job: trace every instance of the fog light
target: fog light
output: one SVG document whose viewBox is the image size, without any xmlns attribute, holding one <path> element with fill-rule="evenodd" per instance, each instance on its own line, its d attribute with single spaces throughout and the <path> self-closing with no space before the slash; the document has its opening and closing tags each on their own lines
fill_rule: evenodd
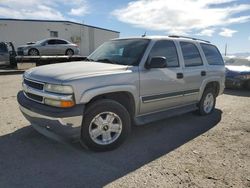
<svg viewBox="0 0 250 188">
<path fill-rule="evenodd" d="M 71 107 L 75 105 L 74 101 L 63 101 L 51 99 L 45 98 L 44 101 L 45 104 L 52 106 L 66 108 Z"/>
</svg>

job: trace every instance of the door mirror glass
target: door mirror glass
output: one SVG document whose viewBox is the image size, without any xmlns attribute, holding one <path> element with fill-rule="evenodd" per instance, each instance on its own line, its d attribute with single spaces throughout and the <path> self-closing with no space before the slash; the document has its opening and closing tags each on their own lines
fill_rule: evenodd
<svg viewBox="0 0 250 188">
<path fill-rule="evenodd" d="M 155 68 L 166 68 L 167 66 L 167 62 L 165 57 L 161 56 L 157 56 L 150 58 L 150 59 L 146 65 L 147 70 L 148 69 Z"/>
</svg>

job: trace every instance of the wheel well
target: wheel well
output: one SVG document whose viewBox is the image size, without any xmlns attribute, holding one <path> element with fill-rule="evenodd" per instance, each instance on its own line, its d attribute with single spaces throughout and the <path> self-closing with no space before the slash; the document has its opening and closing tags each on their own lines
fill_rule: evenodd
<svg viewBox="0 0 250 188">
<path fill-rule="evenodd" d="M 220 86 L 219 82 L 215 81 L 213 81 L 208 83 L 207 82 L 205 89 L 210 88 L 211 88 L 215 89 L 215 93 L 217 97 L 218 96 L 220 88 Z"/>
<path fill-rule="evenodd" d="M 105 99 L 110 99 L 116 101 L 125 107 L 129 113 L 132 118 L 135 114 L 135 102 L 133 97 L 131 93 L 127 92 L 114 92 L 112 93 L 108 93 L 100 95 L 97 96 L 92 99 L 87 103 L 87 108 L 92 103 L 98 100 Z"/>
</svg>

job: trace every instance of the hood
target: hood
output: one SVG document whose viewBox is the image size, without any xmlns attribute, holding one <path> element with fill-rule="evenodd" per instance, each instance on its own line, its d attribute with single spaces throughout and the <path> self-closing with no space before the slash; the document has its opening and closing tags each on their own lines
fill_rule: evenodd
<svg viewBox="0 0 250 188">
<path fill-rule="evenodd" d="M 44 82 L 51 83 L 60 83 L 65 80 L 68 81 L 76 79 L 78 79 L 86 77 L 91 77 L 99 75 L 112 74 L 126 71 L 128 66 L 126 65 L 120 65 L 104 63 L 94 62 L 89 62 L 79 61 L 77 62 L 71 62 L 55 64 L 42 66 L 40 67 L 33 68 L 25 72 L 24 76 L 31 79 Z"/>
<path fill-rule="evenodd" d="M 238 66 L 234 65 L 227 65 L 225 66 L 227 70 L 240 73 L 245 73 L 246 71 L 246 73 L 250 72 L 250 67 L 248 66 L 242 65 Z"/>
</svg>

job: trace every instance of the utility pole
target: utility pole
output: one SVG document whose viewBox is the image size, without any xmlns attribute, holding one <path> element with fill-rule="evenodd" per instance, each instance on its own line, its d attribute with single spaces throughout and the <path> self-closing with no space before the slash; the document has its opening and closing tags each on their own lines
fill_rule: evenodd
<svg viewBox="0 0 250 188">
<path fill-rule="evenodd" d="M 225 56 L 227 56 L 227 42 L 225 45 Z"/>
</svg>

